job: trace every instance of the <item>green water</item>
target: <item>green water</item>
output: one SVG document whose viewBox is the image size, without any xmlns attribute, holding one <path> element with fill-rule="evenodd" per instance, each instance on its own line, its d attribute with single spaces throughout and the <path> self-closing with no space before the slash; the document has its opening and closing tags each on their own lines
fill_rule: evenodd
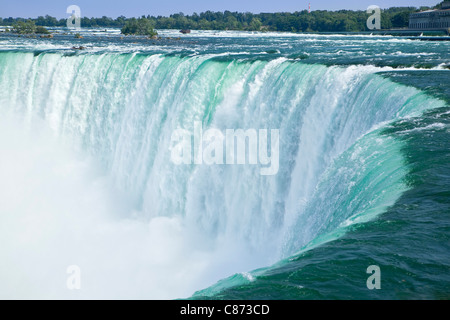
<svg viewBox="0 0 450 320">
<path fill-rule="evenodd" d="M 156 44 L 143 37 L 121 39 L 115 31 L 100 36 L 88 29 L 80 41 L 59 34 L 52 40 L 18 38 L 11 35 L 0 35 L 0 115 L 16 129 L 2 123 L 2 191 L 0 197 L 0 240 L 6 244 L 0 253 L 3 264 L 0 280 L 4 285 L 0 297 L 255 299 L 448 299 L 450 294 L 450 140 L 449 43 L 414 41 L 391 37 L 195 32 L 179 41 L 162 40 Z M 279 171 L 273 176 L 260 176 L 260 166 L 178 166 L 170 161 L 171 134 L 178 129 L 193 130 L 195 120 L 208 129 L 280 129 Z M 86 288 L 78 297 L 59 286 L 58 267 L 81 260 L 88 277 Z M 39 138 L 41 125 L 74 154 L 66 155 L 65 147 L 50 148 L 52 139 L 38 139 L 17 156 L 15 129 Z M 379 265 L 381 290 L 367 289 L 368 266 Z M 49 222 L 49 232 L 42 236 L 39 227 L 25 233 L 29 221 Z M 33 284 L 31 266 L 41 269 L 40 287 Z M 22 205 L 21 197 L 38 204 L 34 210 Z M 36 157 L 35 164 L 22 170 L 20 163 Z M 86 51 L 70 50 L 74 44 L 86 46 Z M 23 279 L 19 291 L 12 279 Z M 95 165 L 76 162 L 88 157 Z"/>
</svg>

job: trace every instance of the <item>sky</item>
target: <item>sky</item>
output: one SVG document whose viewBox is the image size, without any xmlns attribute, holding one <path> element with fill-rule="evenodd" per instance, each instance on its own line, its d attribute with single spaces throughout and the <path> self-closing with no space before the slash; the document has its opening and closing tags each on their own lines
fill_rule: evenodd
<svg viewBox="0 0 450 320">
<path fill-rule="evenodd" d="M 214 11 L 231 11 L 259 13 L 264 12 L 289 12 L 300 11 L 308 8 L 308 4 L 311 3 L 311 10 L 338 10 L 342 9 L 357 10 L 365 10 L 371 5 L 377 5 L 382 8 L 397 6 L 434 6 L 441 0 L 333 0 L 277 0 L 273 1 L 261 0 L 228 0 L 224 1 L 206 0 L 166 0 L 160 1 L 148 0 L 32 0 L 0 0 L 0 17 L 33 17 L 49 15 L 59 18 L 65 18 L 69 16 L 65 11 L 69 5 L 79 5 L 82 17 L 97 17 L 106 16 L 114 18 L 122 15 L 128 17 L 136 17 L 144 15 L 165 16 L 176 13 L 182 12 L 186 14 L 199 13 L 209 10 Z"/>
</svg>

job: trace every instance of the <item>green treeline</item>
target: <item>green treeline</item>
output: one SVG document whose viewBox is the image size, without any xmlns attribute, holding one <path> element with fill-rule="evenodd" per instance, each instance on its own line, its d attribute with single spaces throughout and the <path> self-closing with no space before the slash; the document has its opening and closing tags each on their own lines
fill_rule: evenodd
<svg viewBox="0 0 450 320">
<path fill-rule="evenodd" d="M 262 13 L 258 14 L 233 12 L 228 11 L 222 12 L 214 12 L 208 11 L 198 14 L 186 15 L 182 13 L 174 14 L 168 17 L 158 16 L 143 16 L 139 19 L 121 16 L 115 19 L 107 17 L 97 18 L 81 18 L 81 27 L 111 27 L 126 28 L 124 33 L 131 33 L 140 27 L 135 22 L 139 20 L 146 30 L 157 29 L 182 29 L 205 30 L 233 30 L 266 31 L 311 32 L 338 32 L 367 31 L 366 22 L 370 14 L 363 11 L 352 11 L 348 10 L 332 11 L 317 10 L 310 13 L 306 10 L 298 12 Z M 427 7 L 416 8 L 412 7 L 394 7 L 381 11 L 381 29 L 404 28 L 408 26 L 409 14 L 431 8 Z M 66 27 L 66 19 L 58 19 L 48 16 L 31 19 L 36 26 L 59 27 Z M 26 20 L 21 18 L 0 18 L 0 25 L 13 25 Z"/>
</svg>

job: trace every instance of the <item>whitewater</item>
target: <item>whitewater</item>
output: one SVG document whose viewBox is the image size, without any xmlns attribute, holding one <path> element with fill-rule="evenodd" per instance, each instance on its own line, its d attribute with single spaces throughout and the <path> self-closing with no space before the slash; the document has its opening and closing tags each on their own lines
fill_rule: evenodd
<svg viewBox="0 0 450 320">
<path fill-rule="evenodd" d="M 143 37 L 124 44 L 115 30 L 104 37 L 85 33 L 86 51 L 71 51 L 68 43 L 75 42 L 66 36 L 56 37 L 50 47 L 48 40 L 0 37 L 0 268 L 1 298 L 86 299 L 168 299 L 215 295 L 227 288 L 248 284 L 293 258 L 341 238 L 356 226 L 375 220 L 395 205 L 404 194 L 415 188 L 407 180 L 411 168 L 405 150 L 409 143 L 385 132 L 399 121 L 420 118 L 425 112 L 449 108 L 443 96 L 429 94 L 418 85 L 405 84 L 386 74 L 429 72 L 448 80 L 448 43 L 436 50 L 419 42 L 368 37 L 298 36 L 274 34 L 195 34 L 180 41 L 154 45 Z M 179 128 L 193 133 L 195 123 L 201 123 L 205 129 L 256 129 L 279 130 L 279 171 L 273 176 L 260 175 L 261 165 L 216 165 L 176 164 L 171 161 L 171 136 Z M 74 265 L 81 269 L 81 290 L 67 290 L 68 267 Z M 440 126 L 427 126 L 431 130 L 448 130 L 448 126 L 440 121 Z M 379 46 L 386 46 L 387 57 L 379 58 Z M 331 59 L 326 56 L 332 49 L 337 54 Z"/>
</svg>

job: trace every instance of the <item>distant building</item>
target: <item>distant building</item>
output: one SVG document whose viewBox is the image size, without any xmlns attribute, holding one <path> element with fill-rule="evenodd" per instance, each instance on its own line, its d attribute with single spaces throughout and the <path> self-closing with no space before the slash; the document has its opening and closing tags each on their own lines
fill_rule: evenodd
<svg viewBox="0 0 450 320">
<path fill-rule="evenodd" d="M 409 29 L 428 30 L 450 30 L 450 1 L 444 1 L 440 10 L 429 10 L 421 12 L 411 14 L 409 21 Z"/>
</svg>

